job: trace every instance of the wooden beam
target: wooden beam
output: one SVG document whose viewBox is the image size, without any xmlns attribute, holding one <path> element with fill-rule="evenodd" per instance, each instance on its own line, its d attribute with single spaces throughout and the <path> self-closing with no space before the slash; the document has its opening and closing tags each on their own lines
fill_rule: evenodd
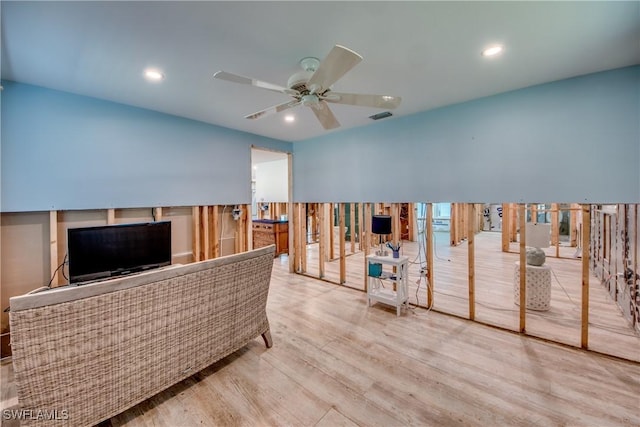
<svg viewBox="0 0 640 427">
<path fill-rule="evenodd" d="M 525 332 L 526 326 L 526 231 L 526 204 L 520 204 L 519 206 L 520 252 L 519 263 L 520 273 L 520 279 L 519 283 L 520 289 L 520 310 L 519 328 L 520 332 Z"/>
<path fill-rule="evenodd" d="M 363 239 L 364 219 L 363 221 L 364 216 L 363 211 L 364 207 L 364 203 L 359 203 L 358 206 L 358 221 L 357 225 L 358 231 L 358 242 L 359 250 L 364 250 L 364 243 Z"/>
<path fill-rule="evenodd" d="M 346 249 L 345 238 L 346 230 L 345 207 L 345 203 L 339 203 L 338 210 L 339 208 L 339 246 L 340 268 L 340 284 L 346 283 Z"/>
<path fill-rule="evenodd" d="M 307 230 L 308 219 L 307 212 L 307 203 L 300 203 L 300 232 L 301 236 L 300 249 L 300 265 L 302 273 L 306 273 L 307 269 L 307 245 L 308 241 Z"/>
<path fill-rule="evenodd" d="M 401 238 L 400 221 L 400 207 L 399 203 L 392 203 L 391 207 L 392 225 L 392 240 L 394 245 L 396 245 L 400 242 Z"/>
<path fill-rule="evenodd" d="M 293 198 L 293 157 L 291 153 L 287 153 L 287 183 L 288 187 L 287 196 L 287 201 L 288 237 L 289 263 L 289 272 L 294 273 L 294 263 L 292 258 L 292 254 L 295 254 L 294 239 L 293 232 L 294 228 L 292 218 L 294 209 Z M 252 227 L 250 222 L 250 227 Z"/>
<path fill-rule="evenodd" d="M 415 222 L 416 222 L 415 215 L 415 203 L 407 203 L 408 217 L 408 237 L 410 241 L 417 241 Z"/>
<path fill-rule="evenodd" d="M 211 240 L 210 244 L 212 252 L 212 257 L 217 258 L 221 256 L 221 238 L 224 236 L 221 236 L 222 222 L 224 219 L 220 213 L 220 206 L 216 205 L 211 207 L 211 220 L 210 222 L 211 232 L 210 236 Z"/>
<path fill-rule="evenodd" d="M 58 231 L 57 227 L 58 223 L 58 210 L 53 210 L 49 212 L 49 221 L 50 249 L 50 270 L 51 284 L 59 285 L 60 281 L 60 276 L 58 270 L 58 266 L 60 265 L 58 255 Z"/>
<path fill-rule="evenodd" d="M 364 272 L 363 276 L 364 280 L 364 285 L 363 287 L 366 293 L 368 289 L 368 262 L 366 258 L 370 253 L 371 249 L 371 231 L 371 216 L 372 216 L 370 203 L 362 203 L 362 213 L 364 222 L 360 224 L 360 238 L 362 242 L 363 246 L 364 256 Z"/>
<path fill-rule="evenodd" d="M 576 247 L 577 245 L 578 228 L 577 224 L 578 220 L 578 211 L 581 210 L 580 205 L 573 203 L 570 206 L 570 225 L 569 230 L 570 232 L 569 243 L 571 247 Z M 578 209 L 575 208 L 578 207 Z"/>
<path fill-rule="evenodd" d="M 558 203 L 552 203 L 551 206 L 551 245 L 556 245 L 559 240 L 559 221 Z"/>
<path fill-rule="evenodd" d="M 468 238 L 468 224 L 467 226 L 468 221 L 467 208 L 468 203 L 461 203 L 460 206 L 460 216 L 459 214 L 460 222 L 460 242 Z"/>
<path fill-rule="evenodd" d="M 241 212 L 239 219 L 235 221 L 234 240 L 234 253 L 244 252 L 243 245 L 243 224 L 245 216 L 245 212 L 244 205 L 238 205 Z"/>
<path fill-rule="evenodd" d="M 467 205 L 467 214 L 468 222 L 467 220 L 468 246 L 468 273 L 469 315 L 469 320 L 475 320 L 475 314 L 475 257 L 474 240 L 475 232 L 474 228 L 476 213 L 475 205 L 468 203 Z"/>
<path fill-rule="evenodd" d="M 457 243 L 457 236 L 456 232 L 457 228 L 457 220 L 456 203 L 451 203 L 450 216 L 450 246 L 455 246 Z"/>
<path fill-rule="evenodd" d="M 638 211 L 640 208 L 640 204 L 635 204 L 634 213 L 630 221 L 632 221 L 634 233 L 631 242 L 636 242 L 636 248 L 640 248 L 640 242 L 637 241 L 640 236 L 640 232 L 638 229 L 638 215 L 639 215 Z M 633 250 L 633 255 L 634 253 L 632 270 L 637 273 L 640 266 L 638 264 L 638 259 L 640 255 L 638 250 Z"/>
<path fill-rule="evenodd" d="M 319 278 L 325 278 L 325 263 L 326 243 L 327 239 L 326 232 L 325 203 L 319 203 L 317 206 L 318 228 L 319 232 L 318 265 Z"/>
<path fill-rule="evenodd" d="M 333 260 L 335 256 L 335 249 L 334 247 L 335 243 L 334 239 L 335 231 L 334 233 L 335 221 L 335 212 L 334 203 L 329 203 L 329 215 L 326 217 L 329 221 L 329 260 Z"/>
<path fill-rule="evenodd" d="M 300 247 L 299 224 L 300 220 L 299 215 L 300 214 L 299 207 L 299 203 L 295 203 L 293 211 L 293 222 L 294 226 L 292 231 L 294 236 L 294 249 L 293 253 L 294 255 L 293 260 L 294 270 L 296 273 L 300 273 Z"/>
<path fill-rule="evenodd" d="M 210 227 L 209 222 L 210 218 L 209 211 L 209 206 L 202 206 L 201 218 L 202 236 L 202 254 L 200 258 L 202 260 L 206 260 L 210 258 L 211 249 L 210 244 Z"/>
<path fill-rule="evenodd" d="M 193 206 L 192 209 L 192 257 L 194 262 L 200 261 L 200 225 L 200 210 L 199 206 Z"/>
<path fill-rule="evenodd" d="M 427 290 L 427 300 L 426 305 L 429 309 L 433 307 L 434 295 L 434 247 L 433 224 L 433 210 L 432 203 L 427 203 L 426 210 L 426 250 L 427 272 L 428 287 Z"/>
<path fill-rule="evenodd" d="M 582 276 L 582 289 L 581 316 L 581 347 L 584 349 L 588 349 L 588 334 L 589 312 L 589 258 L 590 236 L 590 227 L 591 223 L 590 218 L 590 205 L 584 204 L 582 207 Z"/>
<path fill-rule="evenodd" d="M 349 204 L 350 208 L 350 223 L 349 227 L 350 233 L 350 239 L 351 253 L 356 253 L 356 204 L 352 202 Z"/>
<path fill-rule="evenodd" d="M 517 224 L 518 224 L 517 216 L 518 217 L 517 205 L 514 203 L 515 204 L 510 204 L 510 220 L 509 218 L 510 224 L 510 242 L 516 242 L 517 240 L 518 228 Z"/>
<path fill-rule="evenodd" d="M 243 211 L 241 218 L 241 235 L 242 237 L 241 252 L 249 251 L 249 230 L 251 230 L 251 225 L 247 226 L 250 221 L 251 217 L 251 204 L 245 204 L 240 206 Z"/>
<path fill-rule="evenodd" d="M 116 223 L 115 216 L 115 209 L 111 208 L 109 209 L 107 209 L 107 225 L 111 225 Z"/>
<path fill-rule="evenodd" d="M 502 242 L 502 252 L 509 252 L 510 242 L 510 203 L 502 203 L 502 228 L 501 232 Z"/>
</svg>

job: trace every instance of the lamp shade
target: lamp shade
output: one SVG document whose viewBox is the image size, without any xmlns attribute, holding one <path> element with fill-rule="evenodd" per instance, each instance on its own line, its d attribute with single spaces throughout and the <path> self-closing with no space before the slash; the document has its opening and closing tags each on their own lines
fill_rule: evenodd
<svg viewBox="0 0 640 427">
<path fill-rule="evenodd" d="M 391 234 L 392 230 L 392 223 L 391 216 L 387 215 L 372 215 L 372 233 L 377 234 L 383 235 L 387 234 Z"/>
</svg>

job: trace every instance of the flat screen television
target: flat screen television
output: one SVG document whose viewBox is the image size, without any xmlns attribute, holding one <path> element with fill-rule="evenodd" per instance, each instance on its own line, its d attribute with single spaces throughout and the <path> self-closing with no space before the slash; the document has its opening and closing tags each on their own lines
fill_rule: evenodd
<svg viewBox="0 0 640 427">
<path fill-rule="evenodd" d="M 166 221 L 155 222 L 112 225 L 69 229 L 67 234 L 69 271 L 69 282 L 74 283 L 95 280 L 128 274 L 165 266 L 171 264 L 171 221 Z"/>
</svg>

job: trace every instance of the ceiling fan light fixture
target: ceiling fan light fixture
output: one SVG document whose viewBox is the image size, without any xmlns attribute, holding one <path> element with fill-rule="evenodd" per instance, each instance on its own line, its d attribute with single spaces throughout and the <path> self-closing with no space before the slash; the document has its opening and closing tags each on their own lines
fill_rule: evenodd
<svg viewBox="0 0 640 427">
<path fill-rule="evenodd" d="M 150 68 L 146 69 L 145 68 L 144 75 L 145 79 L 152 82 L 158 82 L 163 80 L 164 78 L 164 74 L 160 71 L 156 69 Z"/>
<path fill-rule="evenodd" d="M 503 50 L 503 46 L 501 45 L 494 45 L 484 49 L 481 53 L 481 55 L 485 57 L 492 57 L 500 54 Z"/>
</svg>

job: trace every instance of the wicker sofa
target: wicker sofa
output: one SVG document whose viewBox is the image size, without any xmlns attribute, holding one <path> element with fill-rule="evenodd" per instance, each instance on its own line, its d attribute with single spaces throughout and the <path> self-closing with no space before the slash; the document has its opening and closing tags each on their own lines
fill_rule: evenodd
<svg viewBox="0 0 640 427">
<path fill-rule="evenodd" d="M 272 345 L 266 310 L 266 304 L 273 262 L 274 245 L 253 251 L 196 263 L 168 268 L 82 286 L 67 287 L 11 298 L 10 320 L 13 369 L 20 407 L 28 414 L 22 425 L 62 425 L 85 426 L 97 424 L 137 404 L 232 353 L 260 335 L 268 348 Z"/>
</svg>

